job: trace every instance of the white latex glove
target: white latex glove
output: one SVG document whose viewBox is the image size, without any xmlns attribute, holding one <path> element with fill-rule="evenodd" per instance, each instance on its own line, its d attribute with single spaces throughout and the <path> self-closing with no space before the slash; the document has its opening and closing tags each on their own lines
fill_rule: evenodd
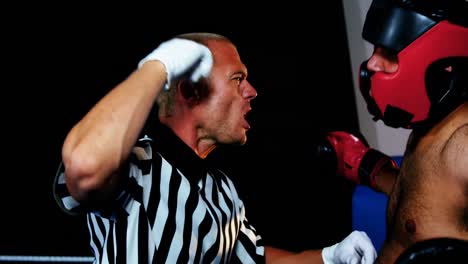
<svg viewBox="0 0 468 264">
<path fill-rule="evenodd" d="M 165 86 L 165 90 L 169 89 L 171 81 L 175 80 L 186 74 L 187 74 L 192 82 L 197 82 L 202 77 L 207 77 L 211 70 L 213 63 L 212 55 L 209 49 L 205 46 L 193 41 L 179 38 L 174 38 L 162 43 L 154 50 L 138 63 L 139 68 L 146 62 L 152 60 L 157 60 L 164 64 L 167 75 Z"/>
<path fill-rule="evenodd" d="M 322 251 L 322 256 L 324 264 L 340 263 L 353 264 L 372 264 L 376 260 L 377 254 L 372 242 L 365 232 L 361 231 L 354 231 L 349 235 L 342 241 L 332 246 L 324 248 Z"/>
</svg>

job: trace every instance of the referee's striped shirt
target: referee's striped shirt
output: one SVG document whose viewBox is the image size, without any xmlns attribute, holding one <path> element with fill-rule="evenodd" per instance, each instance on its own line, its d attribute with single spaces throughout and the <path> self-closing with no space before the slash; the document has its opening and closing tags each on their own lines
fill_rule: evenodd
<svg viewBox="0 0 468 264">
<path fill-rule="evenodd" d="M 264 249 L 261 238 L 246 219 L 244 206 L 231 180 L 221 171 L 210 167 L 166 127 L 160 127 L 153 133 L 154 140 L 146 136 L 139 140 L 130 157 L 128 180 L 125 184 L 124 189 L 113 204 L 86 214 L 90 236 L 90 245 L 95 257 L 95 263 L 264 263 Z M 73 214 L 87 211 L 86 209 L 73 199 L 67 191 L 62 166 L 60 166 L 54 185 L 54 193 L 60 206 L 67 212 Z"/>
</svg>

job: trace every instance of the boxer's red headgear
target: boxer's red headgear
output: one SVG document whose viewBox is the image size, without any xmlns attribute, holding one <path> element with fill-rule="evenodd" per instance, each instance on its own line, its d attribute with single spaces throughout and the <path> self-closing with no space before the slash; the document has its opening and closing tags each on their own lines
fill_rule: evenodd
<svg viewBox="0 0 468 264">
<path fill-rule="evenodd" d="M 361 92 L 367 103 L 369 112 L 373 115 L 375 120 L 382 119 L 386 125 L 394 127 L 412 128 L 417 125 L 443 116 L 468 99 L 468 0 L 374 0 L 367 14 L 362 34 L 364 39 L 377 46 L 385 48 L 397 55 L 399 66 L 395 73 L 372 72 L 367 69 L 367 60 L 361 64 L 359 84 Z"/>
</svg>

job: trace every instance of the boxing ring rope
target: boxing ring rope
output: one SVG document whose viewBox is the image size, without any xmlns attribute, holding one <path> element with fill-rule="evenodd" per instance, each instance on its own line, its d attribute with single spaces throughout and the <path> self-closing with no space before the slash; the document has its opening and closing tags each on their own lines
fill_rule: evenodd
<svg viewBox="0 0 468 264">
<path fill-rule="evenodd" d="M 94 262 L 95 258 L 94 257 L 74 256 L 30 256 L 10 255 L 0 255 L 0 262 L 46 262 L 44 263 L 58 262 L 65 263 L 63 262 L 80 263 L 90 263 Z"/>
</svg>

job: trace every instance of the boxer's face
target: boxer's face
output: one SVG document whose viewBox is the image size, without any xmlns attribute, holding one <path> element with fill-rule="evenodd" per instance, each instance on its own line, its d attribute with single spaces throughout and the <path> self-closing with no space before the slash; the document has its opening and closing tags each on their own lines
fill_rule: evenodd
<svg viewBox="0 0 468 264">
<path fill-rule="evenodd" d="M 398 69 L 398 58 L 396 54 L 393 54 L 385 49 L 381 47 L 376 46 L 374 52 L 367 62 L 367 66 L 368 70 L 376 72 L 393 73 L 397 71 Z"/>
</svg>

